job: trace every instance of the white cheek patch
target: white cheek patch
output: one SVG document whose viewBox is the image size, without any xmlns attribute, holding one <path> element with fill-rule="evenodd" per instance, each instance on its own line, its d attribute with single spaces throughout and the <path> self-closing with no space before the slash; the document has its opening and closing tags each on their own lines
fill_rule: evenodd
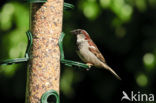
<svg viewBox="0 0 156 103">
<path fill-rule="evenodd" d="M 79 35 L 77 35 L 77 42 L 79 43 L 85 41 L 83 37 Z"/>
</svg>

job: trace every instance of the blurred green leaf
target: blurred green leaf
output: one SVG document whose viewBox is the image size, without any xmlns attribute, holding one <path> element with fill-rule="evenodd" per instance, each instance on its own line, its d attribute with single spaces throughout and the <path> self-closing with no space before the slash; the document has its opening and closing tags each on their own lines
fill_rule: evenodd
<svg viewBox="0 0 156 103">
<path fill-rule="evenodd" d="M 61 89 L 66 96 L 70 97 L 74 95 L 74 92 L 72 86 L 73 81 L 74 77 L 74 74 L 72 70 L 66 68 L 66 69 L 62 76 L 61 81 Z"/>
<path fill-rule="evenodd" d="M 116 30 L 116 36 L 120 38 L 122 38 L 126 35 L 126 31 L 125 28 L 121 27 L 117 27 Z"/>
<path fill-rule="evenodd" d="M 150 53 L 146 53 L 143 57 L 143 61 L 145 66 L 148 70 L 154 69 L 155 63 L 156 62 L 154 54 Z"/>
<path fill-rule="evenodd" d="M 108 8 L 110 5 L 111 4 L 111 0 L 100 0 L 100 3 L 103 8 Z"/>
<path fill-rule="evenodd" d="M 111 5 L 110 6 L 112 7 L 110 7 L 114 13 L 116 13 L 117 16 L 124 22 L 130 20 L 133 10 L 131 6 L 127 3 L 126 4 L 125 0 L 113 0 Z"/>
<path fill-rule="evenodd" d="M 26 49 L 27 43 L 27 38 L 25 33 L 28 29 L 29 25 L 29 16 L 28 9 L 22 4 L 15 2 L 11 2 L 7 3 L 3 6 L 2 11 L 0 14 L 1 16 L 0 21 L 1 27 L 0 27 L 2 30 L 9 31 L 4 34 L 1 42 L 4 46 L 2 50 L 8 52 L 4 52 L 7 57 L 4 58 L 11 58 L 11 59 L 15 58 L 19 58 L 24 57 Z M 4 71 L 2 72 L 7 75 L 10 74 L 14 75 L 13 71 L 15 72 L 18 66 L 9 66 L 4 68 L 8 68 L 10 69 L 6 69 L 0 70 L 0 71 Z M 9 30 L 14 22 L 15 22 L 14 30 Z"/>
<path fill-rule="evenodd" d="M 156 7 L 155 4 L 156 6 L 156 0 L 148 0 L 149 3 L 152 7 Z"/>
<path fill-rule="evenodd" d="M 97 0 L 84 0 L 86 1 L 82 0 L 81 0 L 79 4 L 79 8 L 83 11 L 84 14 L 88 19 L 93 20 L 97 18 L 100 12 L 100 9 L 96 1 Z"/>
<path fill-rule="evenodd" d="M 136 1 L 136 5 L 138 9 L 142 12 L 146 10 L 146 0 L 136 0 L 135 3 Z"/>
<path fill-rule="evenodd" d="M 139 74 L 136 79 L 137 84 L 141 87 L 143 87 L 147 86 L 148 82 L 148 79 L 146 75 L 144 74 Z"/>
<path fill-rule="evenodd" d="M 13 3 L 7 3 L 2 7 L 2 11 L 0 13 L 0 26 L 1 30 L 5 31 L 10 29 L 12 26 L 12 18 L 15 11 L 15 5 L 14 7 Z"/>
<path fill-rule="evenodd" d="M 14 2 L 16 3 L 14 3 L 15 7 L 15 12 L 14 17 L 15 15 L 15 20 L 17 28 L 23 29 L 24 30 L 28 30 L 29 24 L 29 11 L 28 10 L 30 9 L 26 8 L 27 7 L 19 3 Z"/>
<path fill-rule="evenodd" d="M 2 74 L 6 76 L 7 77 L 12 77 L 15 73 L 17 69 L 18 65 L 4 65 L 0 67 L 0 74 Z"/>
</svg>

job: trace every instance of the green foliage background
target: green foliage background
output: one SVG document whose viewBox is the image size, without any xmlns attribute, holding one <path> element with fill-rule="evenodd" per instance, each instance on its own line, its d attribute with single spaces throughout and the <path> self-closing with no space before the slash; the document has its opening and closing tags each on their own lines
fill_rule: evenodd
<svg viewBox="0 0 156 103">
<path fill-rule="evenodd" d="M 95 103 L 112 103 L 121 99 L 123 90 L 129 93 L 132 91 L 140 91 L 143 93 L 156 93 L 155 85 L 156 73 L 156 0 L 64 0 L 73 4 L 77 7 L 72 11 L 64 11 L 64 18 L 63 31 L 67 34 L 64 40 L 65 57 L 69 59 L 80 61 L 80 59 L 75 55 L 73 38 L 68 31 L 75 29 L 80 28 L 87 30 L 92 38 L 99 48 L 101 52 L 105 57 L 107 62 L 121 77 L 122 81 L 117 80 L 107 71 L 94 68 L 89 71 L 84 71 L 86 70 L 67 67 L 62 65 L 61 72 L 61 102 L 66 103 L 82 103 L 86 102 Z M 29 28 L 29 5 L 20 0 L 9 0 L 5 1 L 0 1 L 0 61 L 9 58 L 18 58 L 23 57 L 26 49 L 27 43 L 27 39 L 25 33 Z M 26 64 L 18 64 L 13 65 L 5 66 L 0 66 L 0 95 L 3 101 L 8 102 L 12 101 L 22 103 L 24 102 L 25 94 L 26 72 Z"/>
</svg>

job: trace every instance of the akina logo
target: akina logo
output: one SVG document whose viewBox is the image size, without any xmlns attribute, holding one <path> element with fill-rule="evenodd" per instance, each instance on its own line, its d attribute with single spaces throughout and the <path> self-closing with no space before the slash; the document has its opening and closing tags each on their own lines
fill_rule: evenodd
<svg viewBox="0 0 156 103">
<path fill-rule="evenodd" d="M 150 101 L 148 102 L 153 101 L 155 100 L 154 95 L 155 94 L 150 94 L 142 93 L 139 91 L 136 93 L 132 91 L 131 90 L 131 94 L 129 96 L 124 90 L 122 93 L 123 95 L 121 99 L 121 101 L 127 100 L 130 101 L 142 101 L 140 102 L 145 101 Z"/>
</svg>

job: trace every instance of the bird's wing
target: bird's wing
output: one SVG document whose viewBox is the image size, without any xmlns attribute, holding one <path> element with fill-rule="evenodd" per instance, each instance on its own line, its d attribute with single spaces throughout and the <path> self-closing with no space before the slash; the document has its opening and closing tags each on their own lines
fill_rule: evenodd
<svg viewBox="0 0 156 103">
<path fill-rule="evenodd" d="M 93 41 L 88 41 L 89 42 L 89 44 L 91 47 L 89 47 L 89 49 L 99 60 L 103 62 L 106 63 L 106 62 L 103 56 L 100 51 L 98 50 L 97 46 L 94 43 Z M 92 46 L 93 45 L 93 46 Z"/>
</svg>

